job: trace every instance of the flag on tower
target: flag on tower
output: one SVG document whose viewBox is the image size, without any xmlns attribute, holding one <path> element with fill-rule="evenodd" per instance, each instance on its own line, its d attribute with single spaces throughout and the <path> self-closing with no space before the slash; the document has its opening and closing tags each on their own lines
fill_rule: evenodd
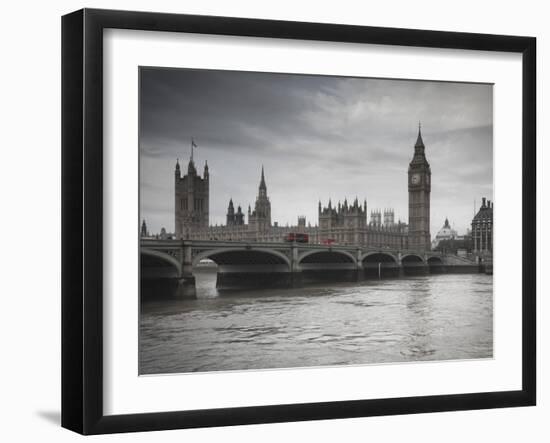
<svg viewBox="0 0 550 443">
<path fill-rule="evenodd" d="M 197 145 L 194 141 L 194 138 L 192 138 L 191 145 L 191 156 L 190 158 L 192 162 L 193 160 L 193 149 L 197 147 Z"/>
</svg>

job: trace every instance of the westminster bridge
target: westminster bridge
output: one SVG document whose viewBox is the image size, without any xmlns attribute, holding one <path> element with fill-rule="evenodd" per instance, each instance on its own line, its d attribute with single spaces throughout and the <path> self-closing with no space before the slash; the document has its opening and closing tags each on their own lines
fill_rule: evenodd
<svg viewBox="0 0 550 443">
<path fill-rule="evenodd" d="M 329 245 L 298 243 L 180 240 L 140 239 L 140 265 L 142 294 L 154 293 L 160 288 L 173 294 L 186 297 L 195 297 L 195 279 L 193 272 L 208 259 L 217 264 L 217 288 L 224 289 L 251 287 L 295 287 L 313 281 L 331 280 L 354 281 L 370 278 L 397 277 L 404 275 L 419 275 L 431 273 L 462 272 L 478 272 L 478 264 L 466 258 L 429 251 L 399 250 L 335 244 Z"/>
</svg>

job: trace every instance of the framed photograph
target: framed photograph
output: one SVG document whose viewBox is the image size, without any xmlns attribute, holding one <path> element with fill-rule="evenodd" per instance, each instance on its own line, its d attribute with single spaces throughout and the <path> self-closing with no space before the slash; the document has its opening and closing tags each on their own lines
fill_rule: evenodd
<svg viewBox="0 0 550 443">
<path fill-rule="evenodd" d="M 62 199 L 62 426 L 83 434 L 93 434 L 536 405 L 536 396 L 536 176 L 536 39 L 523 37 L 217 17 L 84 9 L 62 17 Z"/>
</svg>

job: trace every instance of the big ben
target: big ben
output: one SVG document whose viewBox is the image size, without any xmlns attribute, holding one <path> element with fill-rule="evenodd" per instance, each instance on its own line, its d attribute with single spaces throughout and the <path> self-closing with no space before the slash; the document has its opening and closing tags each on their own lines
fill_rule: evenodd
<svg viewBox="0 0 550 443">
<path fill-rule="evenodd" d="M 430 166 L 425 155 L 425 147 L 422 139 L 420 123 L 417 140 L 414 147 L 414 155 L 412 160 L 409 165 L 408 174 L 409 206 L 409 224 L 408 229 L 409 249 L 424 251 L 430 250 L 431 239 L 430 232 L 430 204 L 431 182 L 431 173 Z"/>
</svg>

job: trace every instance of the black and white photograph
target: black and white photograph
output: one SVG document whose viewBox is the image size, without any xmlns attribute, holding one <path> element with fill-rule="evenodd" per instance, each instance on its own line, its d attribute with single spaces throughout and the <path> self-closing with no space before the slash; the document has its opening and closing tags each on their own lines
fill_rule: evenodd
<svg viewBox="0 0 550 443">
<path fill-rule="evenodd" d="M 266 443 L 355 440 L 416 443 L 547 442 L 550 386 L 543 380 L 550 367 L 550 324 L 544 316 L 550 285 L 549 225 L 550 155 L 542 155 L 550 116 L 550 88 L 540 87 L 550 72 L 550 28 L 543 3 L 530 0 L 512 5 L 469 0 L 443 8 L 436 0 L 380 2 L 316 2 L 312 0 L 171 2 L 134 0 L 30 2 L 4 4 L 2 98 L 4 113 L 2 171 L 3 294 L 2 442 L 70 442 L 93 435 L 93 441 Z"/>
<path fill-rule="evenodd" d="M 139 67 L 139 213 L 140 279 L 139 368 L 140 375 L 198 372 L 254 370 L 493 358 L 493 84 L 235 71 L 161 68 Z"/>
</svg>

